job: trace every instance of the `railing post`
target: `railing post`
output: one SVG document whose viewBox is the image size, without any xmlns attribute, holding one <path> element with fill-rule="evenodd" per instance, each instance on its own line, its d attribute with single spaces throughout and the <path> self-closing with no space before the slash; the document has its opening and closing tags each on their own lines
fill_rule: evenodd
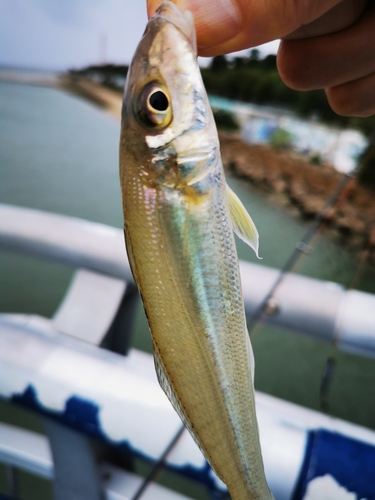
<svg viewBox="0 0 375 500">
<path fill-rule="evenodd" d="M 53 457 L 54 467 L 54 480 L 53 484 L 54 496 L 54 500 L 104 500 L 104 496 L 98 461 L 93 445 L 89 438 L 78 432 L 54 421 L 47 417 L 43 418 L 46 433 L 49 439 Z"/>
<path fill-rule="evenodd" d="M 138 292 L 134 284 L 126 282 L 126 287 L 124 291 L 122 299 L 111 325 L 106 335 L 101 344 L 101 347 L 103 347 L 119 354 L 126 355 L 131 345 L 133 326 L 136 313 L 136 305 L 139 298 Z"/>
</svg>

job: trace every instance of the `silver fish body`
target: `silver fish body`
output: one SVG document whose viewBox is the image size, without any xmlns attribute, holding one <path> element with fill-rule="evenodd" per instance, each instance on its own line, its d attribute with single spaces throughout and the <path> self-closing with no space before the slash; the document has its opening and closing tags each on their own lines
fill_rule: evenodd
<svg viewBox="0 0 375 500">
<path fill-rule="evenodd" d="M 190 13 L 182 13 L 171 3 L 163 2 L 149 23 L 131 64 L 124 97 L 120 152 L 120 162 L 126 245 L 133 274 L 141 295 L 152 335 L 156 369 L 159 382 L 216 473 L 226 484 L 233 500 L 257 499 L 265 500 L 273 498 L 266 483 L 263 467 L 255 409 L 253 382 L 253 355 L 247 331 L 231 214 L 244 208 L 226 185 L 215 124 L 196 60 L 194 27 Z"/>
</svg>

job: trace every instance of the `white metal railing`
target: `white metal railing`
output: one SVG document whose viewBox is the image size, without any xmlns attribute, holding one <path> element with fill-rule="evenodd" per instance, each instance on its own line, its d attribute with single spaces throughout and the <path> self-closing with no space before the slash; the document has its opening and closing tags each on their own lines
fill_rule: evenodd
<svg viewBox="0 0 375 500">
<path fill-rule="evenodd" d="M 56 214 L 7 205 L 0 204 L 0 248 L 61 263 L 78 268 L 84 268 L 132 283 L 133 280 L 125 252 L 123 234 L 121 230 L 101 224 Z M 278 287 L 262 319 L 273 325 L 330 342 L 335 341 L 338 348 L 366 356 L 375 357 L 375 296 L 370 294 L 354 290 L 347 291 L 340 285 L 289 273 Z M 265 266 L 241 261 L 240 266 L 246 312 L 247 316 L 251 317 L 266 297 L 279 275 L 279 271 Z"/>
</svg>

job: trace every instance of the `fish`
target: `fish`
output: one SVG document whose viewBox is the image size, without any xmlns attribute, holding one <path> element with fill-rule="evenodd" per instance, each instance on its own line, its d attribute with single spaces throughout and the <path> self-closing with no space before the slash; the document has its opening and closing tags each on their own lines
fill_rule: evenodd
<svg viewBox="0 0 375 500">
<path fill-rule="evenodd" d="M 175 4 L 166 1 L 160 4 L 154 16 L 150 19 L 130 65 L 124 92 L 120 144 L 120 175 L 123 203 L 125 241 L 130 266 L 142 300 L 151 333 L 156 373 L 161 386 L 217 476 L 225 483 L 233 500 L 268 500 L 273 498 L 266 481 L 260 445 L 254 396 L 254 357 L 247 330 L 238 261 L 234 236 L 234 231 L 258 253 L 259 235 L 250 216 L 234 192 L 228 187 L 225 179 L 216 127 L 197 61 L 197 49 L 193 15 L 188 11 L 182 12 Z"/>
</svg>

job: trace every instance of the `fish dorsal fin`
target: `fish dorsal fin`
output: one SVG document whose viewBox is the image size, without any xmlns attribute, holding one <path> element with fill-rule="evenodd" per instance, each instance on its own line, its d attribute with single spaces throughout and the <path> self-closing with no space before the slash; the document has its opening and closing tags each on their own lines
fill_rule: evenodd
<svg viewBox="0 0 375 500">
<path fill-rule="evenodd" d="M 258 251 L 259 245 L 259 235 L 254 223 L 243 204 L 238 197 L 228 185 L 226 187 L 229 211 L 231 216 L 234 231 L 240 239 L 241 239 L 253 249 L 259 259 Z"/>
<path fill-rule="evenodd" d="M 173 407 L 198 446 L 202 453 L 205 457 L 207 461 L 207 458 L 205 452 L 202 448 L 200 443 L 193 429 L 188 420 L 184 410 L 179 400 L 176 395 L 174 390 L 170 382 L 169 377 L 165 369 L 157 348 L 153 342 L 153 351 L 154 357 L 155 369 L 159 383 L 161 387 L 167 396 Z"/>
</svg>

